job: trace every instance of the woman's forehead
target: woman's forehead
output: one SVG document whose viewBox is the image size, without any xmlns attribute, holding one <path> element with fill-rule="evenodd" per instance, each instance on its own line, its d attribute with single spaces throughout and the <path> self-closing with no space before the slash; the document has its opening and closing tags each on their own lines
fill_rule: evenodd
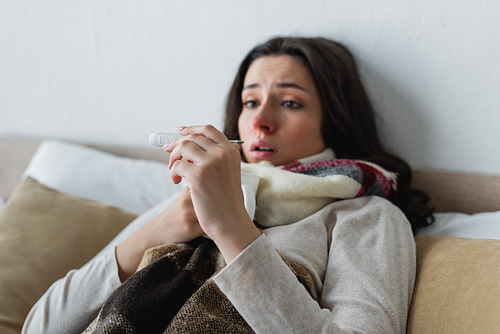
<svg viewBox="0 0 500 334">
<path fill-rule="evenodd" d="M 313 81 L 308 69 L 303 65 L 300 59 L 286 55 L 281 55 L 277 56 L 267 56 L 256 59 L 250 66 L 246 74 L 244 82 L 244 88 L 251 86 L 274 85 L 281 83 L 292 83 L 307 88 L 314 87 Z"/>
</svg>

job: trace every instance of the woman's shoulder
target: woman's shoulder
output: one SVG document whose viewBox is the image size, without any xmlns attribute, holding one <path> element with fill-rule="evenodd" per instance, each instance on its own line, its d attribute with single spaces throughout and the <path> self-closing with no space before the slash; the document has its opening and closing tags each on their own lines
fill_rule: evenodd
<svg viewBox="0 0 500 334">
<path fill-rule="evenodd" d="M 406 217 L 399 207 L 394 204 L 387 199 L 379 196 L 366 196 L 357 198 L 338 201 L 331 204 L 328 209 L 328 214 L 334 216 L 334 222 L 335 226 L 334 230 L 339 230 L 339 228 L 356 229 L 360 231 L 367 230 L 378 230 L 382 232 L 389 229 L 398 230 L 409 237 L 413 237 L 411 230 L 411 225 Z"/>
<path fill-rule="evenodd" d="M 377 211 L 381 212 L 385 214 L 391 214 L 405 217 L 403 213 L 400 208 L 387 199 L 383 197 L 372 195 L 374 196 L 366 196 L 349 199 L 342 200 L 332 203 L 332 209 L 339 211 L 343 211 L 351 213 L 371 211 Z"/>
</svg>

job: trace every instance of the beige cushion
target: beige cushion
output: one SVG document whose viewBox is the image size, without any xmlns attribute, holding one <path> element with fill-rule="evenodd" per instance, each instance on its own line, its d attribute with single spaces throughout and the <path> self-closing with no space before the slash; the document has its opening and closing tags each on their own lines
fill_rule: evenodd
<svg viewBox="0 0 500 334">
<path fill-rule="evenodd" d="M 428 236 L 416 238 L 418 253 L 418 259 L 417 280 L 408 321 L 408 334 L 424 334 L 500 333 L 500 240 L 478 239 L 471 239 L 455 237 Z"/>
<path fill-rule="evenodd" d="M 81 267 L 137 216 L 119 209 L 69 195 L 63 194 L 39 184 L 35 180 L 28 178 L 19 185 L 0 214 L 0 334 L 20 333 L 24 320 L 30 309 L 53 282 L 62 277 L 71 269 Z"/>
</svg>

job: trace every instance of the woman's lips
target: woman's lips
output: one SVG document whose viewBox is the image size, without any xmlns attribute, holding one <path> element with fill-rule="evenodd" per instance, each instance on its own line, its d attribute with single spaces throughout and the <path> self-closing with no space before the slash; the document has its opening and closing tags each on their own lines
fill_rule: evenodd
<svg viewBox="0 0 500 334">
<path fill-rule="evenodd" d="M 261 159 L 270 157 L 276 154 L 277 154 L 278 151 L 275 146 L 263 140 L 257 140 L 253 142 L 252 143 L 250 151 L 250 155 L 255 158 L 259 158 Z"/>
</svg>

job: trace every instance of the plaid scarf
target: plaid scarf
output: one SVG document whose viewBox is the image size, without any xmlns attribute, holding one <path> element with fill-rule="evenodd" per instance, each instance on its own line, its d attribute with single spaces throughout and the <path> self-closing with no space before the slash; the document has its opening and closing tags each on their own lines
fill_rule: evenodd
<svg viewBox="0 0 500 334">
<path fill-rule="evenodd" d="M 311 215 L 336 200 L 349 199 L 363 196 L 376 195 L 390 199 L 394 198 L 396 191 L 396 174 L 389 172 L 377 165 L 364 161 L 341 159 L 316 160 L 320 158 L 334 156 L 333 151 L 328 149 L 317 155 L 293 162 L 277 168 L 265 161 L 257 164 L 242 163 L 241 171 L 258 175 L 260 179 L 256 199 L 256 208 L 255 219 L 259 226 L 267 227 L 278 226 L 294 223 Z"/>
</svg>

